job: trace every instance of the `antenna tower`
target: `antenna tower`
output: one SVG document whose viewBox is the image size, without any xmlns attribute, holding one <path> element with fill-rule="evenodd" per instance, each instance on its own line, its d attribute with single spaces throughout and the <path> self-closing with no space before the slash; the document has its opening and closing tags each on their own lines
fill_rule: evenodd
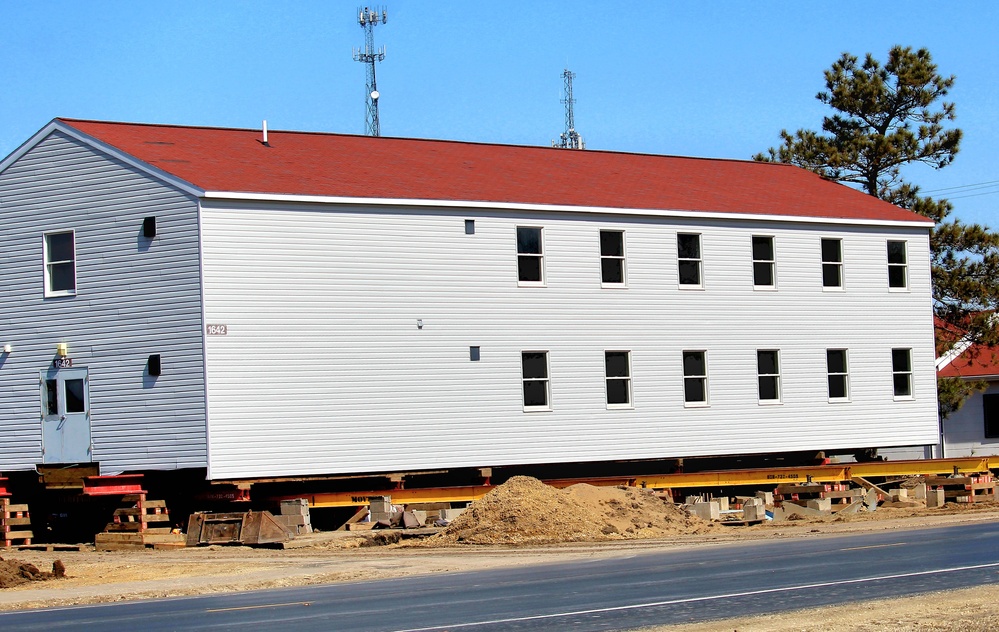
<svg viewBox="0 0 999 632">
<path fill-rule="evenodd" d="M 373 29 L 379 22 L 383 24 L 387 22 L 387 14 L 386 10 L 370 9 L 366 7 L 358 11 L 358 21 L 365 34 L 365 44 L 363 49 L 353 49 L 353 59 L 367 65 L 365 135 L 380 136 L 380 129 L 378 109 L 378 102 L 380 95 L 377 89 L 375 63 L 385 59 L 385 50 L 384 45 L 376 51 L 374 46 Z"/>
<path fill-rule="evenodd" d="M 573 96 L 572 81 L 575 76 L 569 69 L 564 69 L 562 76 L 564 80 L 564 91 L 565 95 L 561 102 L 565 104 L 565 130 L 556 141 L 552 141 L 552 146 L 565 149 L 584 149 L 585 145 L 582 138 L 575 129 L 573 107 L 575 100 Z"/>
</svg>

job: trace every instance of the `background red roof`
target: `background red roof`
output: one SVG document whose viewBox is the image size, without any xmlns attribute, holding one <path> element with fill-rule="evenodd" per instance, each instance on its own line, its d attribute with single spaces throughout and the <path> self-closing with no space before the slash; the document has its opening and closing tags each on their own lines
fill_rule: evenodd
<svg viewBox="0 0 999 632">
<path fill-rule="evenodd" d="M 591 150 L 577 151 L 538 147 L 332 134 L 270 131 L 268 147 L 262 144 L 261 130 L 251 130 L 154 125 L 59 119 L 63 123 L 206 191 L 372 198 L 466 201 L 711 212 L 859 220 L 932 222 L 915 214 L 793 166 L 742 161 L 634 154 Z"/>
</svg>

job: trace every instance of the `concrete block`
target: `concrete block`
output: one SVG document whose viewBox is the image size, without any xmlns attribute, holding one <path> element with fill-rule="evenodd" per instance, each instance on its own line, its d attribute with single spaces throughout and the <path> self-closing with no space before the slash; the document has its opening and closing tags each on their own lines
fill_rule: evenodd
<svg viewBox="0 0 999 632">
<path fill-rule="evenodd" d="M 421 526 L 427 524 L 428 516 L 430 512 L 423 510 L 411 510 L 411 512 L 417 521 Z M 439 510 L 437 513 L 439 514 Z"/>
<path fill-rule="evenodd" d="M 807 508 L 822 512 L 831 512 L 831 499 L 810 499 L 805 502 Z"/>
<path fill-rule="evenodd" d="M 908 490 L 904 488 L 889 489 L 889 500 L 893 502 L 905 501 L 908 500 Z"/>
<path fill-rule="evenodd" d="M 761 520 L 766 520 L 766 509 L 762 499 L 758 498 L 752 498 L 743 504 L 743 519 L 748 521 Z"/>
<path fill-rule="evenodd" d="M 925 483 L 921 483 L 916 486 L 909 489 L 909 498 L 919 500 L 926 500 L 927 486 Z"/>
<path fill-rule="evenodd" d="M 696 502 L 689 506 L 693 514 L 705 520 L 718 520 L 720 517 L 720 509 L 717 502 L 710 501 L 708 502 Z"/>
<path fill-rule="evenodd" d="M 719 498 L 714 498 L 713 501 L 718 503 L 720 511 L 729 511 L 729 497 L 721 497 Z"/>
<path fill-rule="evenodd" d="M 440 518 L 450 522 L 455 519 L 465 511 L 465 508 L 452 508 L 448 509 L 442 509 Z"/>
<path fill-rule="evenodd" d="M 697 496 L 691 495 L 693 496 L 686 496 L 683 504 L 692 505 L 698 502 L 703 502 L 704 500 L 702 496 Z"/>
<path fill-rule="evenodd" d="M 765 491 L 760 491 L 756 493 L 756 498 L 761 498 L 766 506 L 773 506 L 774 504 L 773 492 Z"/>
<path fill-rule="evenodd" d="M 301 515 L 309 515 L 309 507 L 307 499 L 301 498 L 301 499 L 285 500 L 280 502 L 280 514 L 285 515 L 292 515 L 296 514 Z"/>
<path fill-rule="evenodd" d="M 945 502 L 944 489 L 928 489 L 926 492 L 926 504 L 927 508 L 935 508 L 942 507 Z"/>
</svg>

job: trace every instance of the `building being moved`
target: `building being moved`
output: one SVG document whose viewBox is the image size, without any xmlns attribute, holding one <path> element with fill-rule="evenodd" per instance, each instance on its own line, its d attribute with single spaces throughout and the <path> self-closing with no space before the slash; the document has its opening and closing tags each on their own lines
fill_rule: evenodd
<svg viewBox="0 0 999 632">
<path fill-rule="evenodd" d="M 800 451 L 842 452 L 938 444 L 928 237 L 931 221 L 793 166 L 753 162 L 330 134 L 167 126 L 56 119 L 0 163 L 0 392 L 0 473 L 31 469 L 41 464 L 96 463 L 102 473 L 203 469 L 210 480 L 419 471 L 529 464 L 582 463 Z"/>
</svg>

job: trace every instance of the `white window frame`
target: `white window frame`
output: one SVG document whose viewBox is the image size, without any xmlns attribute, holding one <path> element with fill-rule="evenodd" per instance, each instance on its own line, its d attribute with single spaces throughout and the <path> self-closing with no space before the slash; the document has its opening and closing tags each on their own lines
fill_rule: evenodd
<svg viewBox="0 0 999 632">
<path fill-rule="evenodd" d="M 681 369 L 683 376 L 683 394 L 684 406 L 690 408 L 701 408 L 710 406 L 708 375 L 708 363 L 706 350 L 683 350 L 681 353 Z M 703 374 L 688 374 L 685 361 L 687 354 L 695 354 L 701 354 L 701 359 L 703 366 Z M 703 400 L 687 400 L 687 384 L 688 380 L 698 380 L 702 383 Z"/>
<path fill-rule="evenodd" d="M 781 361 L 779 349 L 758 349 L 756 354 L 757 372 L 758 400 L 759 404 L 764 405 L 780 405 L 783 401 L 782 396 Z M 759 366 L 761 353 L 774 353 L 776 373 L 762 373 Z M 776 398 L 772 399 L 763 399 L 762 379 L 775 379 Z"/>
<path fill-rule="evenodd" d="M 827 388 L 828 400 L 835 403 L 850 402 L 849 351 L 845 348 L 828 348 L 826 352 Z M 830 358 L 829 354 L 836 351 L 843 353 L 843 371 L 832 371 L 829 362 Z M 832 392 L 831 381 L 834 379 L 842 379 L 845 395 L 841 397 L 833 397 Z"/>
<path fill-rule="evenodd" d="M 771 291 L 777 289 L 776 265 L 776 240 L 774 235 L 751 235 L 751 246 L 753 283 L 754 289 Z M 755 243 L 757 239 L 769 239 L 771 259 L 757 259 L 755 249 Z M 758 284 L 756 277 L 756 268 L 758 264 L 769 266 L 771 280 L 771 284 Z"/>
<path fill-rule="evenodd" d="M 630 350 L 614 349 L 609 349 L 604 351 L 605 384 L 605 401 L 608 409 L 629 409 L 634 408 L 633 390 L 632 385 L 633 385 L 632 354 Z M 609 376 L 607 364 L 608 354 L 626 354 L 626 364 L 627 374 L 624 376 Z M 627 402 L 621 403 L 610 403 L 610 381 L 625 381 L 627 397 Z"/>
<path fill-rule="evenodd" d="M 703 244 L 702 233 L 688 232 L 678 232 L 676 236 L 677 256 L 677 273 L 678 285 L 680 289 L 703 289 L 704 285 Z M 682 236 L 691 236 L 697 238 L 697 244 L 698 252 L 696 257 L 681 257 L 680 248 L 680 240 Z M 697 269 L 698 277 L 697 283 L 683 283 L 680 268 L 683 263 L 691 263 L 695 264 Z"/>
<path fill-rule="evenodd" d="M 886 245 L 886 250 L 889 291 L 898 292 L 905 292 L 909 290 L 908 257 L 908 242 L 905 240 L 887 240 Z M 895 243 L 902 244 L 902 249 L 903 261 L 900 263 L 891 261 L 891 246 Z M 892 286 L 892 269 L 901 269 L 903 278 L 903 286 Z"/>
<path fill-rule="evenodd" d="M 599 231 L 599 241 L 601 272 L 601 287 L 619 288 L 627 286 L 626 244 L 625 231 L 621 230 L 607 229 L 603 229 Z M 609 255 L 604 253 L 603 242 L 604 233 L 609 234 L 617 234 L 620 238 L 620 255 Z M 605 262 L 616 262 L 620 265 L 621 281 L 617 282 L 611 281 L 607 281 L 604 276 L 604 266 Z"/>
<path fill-rule="evenodd" d="M 914 399 L 914 390 L 912 364 L 912 348 L 892 348 L 891 360 L 892 368 L 892 391 L 894 400 L 899 401 Z M 896 386 L 897 379 L 902 377 L 906 378 L 908 394 L 898 394 Z M 908 366 L 904 368 L 897 367 L 895 361 L 896 352 L 904 352 Z"/>
<path fill-rule="evenodd" d="M 550 354 L 548 350 L 522 350 L 521 355 L 522 401 L 524 412 L 540 412 L 552 410 L 551 391 L 551 383 Z M 533 377 L 529 378 L 525 376 L 524 354 L 540 354 L 544 356 L 545 372 L 545 377 Z M 527 392 L 526 387 L 529 382 L 534 383 L 540 382 L 544 384 L 544 388 L 546 403 L 543 405 L 527 405 Z"/>
<path fill-rule="evenodd" d="M 545 232 L 543 227 L 539 226 L 526 225 L 522 226 L 518 225 L 515 232 L 515 245 L 517 249 L 517 255 L 518 285 L 522 287 L 544 287 L 546 284 L 544 245 Z M 539 241 L 539 253 L 533 253 L 521 252 L 519 234 L 521 229 L 537 230 Z M 522 258 L 527 258 L 538 259 L 540 281 L 523 280 L 520 277 L 520 263 Z"/>
<path fill-rule="evenodd" d="M 77 249 L 74 229 L 49 231 L 43 234 L 44 297 L 52 297 L 73 296 L 77 294 L 78 283 L 77 272 Z M 72 235 L 73 256 L 72 260 L 50 261 L 49 244 L 51 236 L 67 234 Z M 69 290 L 53 290 L 51 286 L 52 272 L 52 267 L 56 265 L 64 265 L 68 263 L 72 263 L 73 281 L 73 289 Z"/>
<path fill-rule="evenodd" d="M 821 238 L 820 243 L 820 257 L 822 268 L 821 280 L 823 291 L 842 291 L 845 286 L 843 255 L 843 240 L 840 238 Z M 826 261 L 824 247 L 825 242 L 829 242 L 836 243 L 838 247 L 838 261 Z M 826 266 L 831 266 L 836 269 L 838 277 L 838 285 L 826 285 L 825 280 Z"/>
</svg>

